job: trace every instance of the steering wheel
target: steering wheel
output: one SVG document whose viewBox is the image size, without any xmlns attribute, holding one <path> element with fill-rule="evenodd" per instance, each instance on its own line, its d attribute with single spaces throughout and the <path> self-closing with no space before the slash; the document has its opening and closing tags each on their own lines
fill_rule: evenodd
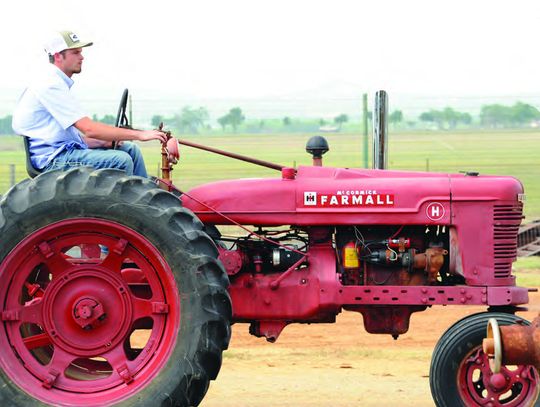
<svg viewBox="0 0 540 407">
<path fill-rule="evenodd" d="M 128 120 L 127 113 L 126 115 L 127 109 L 128 96 L 129 92 L 128 89 L 124 89 L 123 93 L 121 97 L 119 106 L 115 122 L 115 127 L 129 128 L 131 127 Z M 116 149 L 117 145 L 117 141 L 112 141 L 112 149 Z"/>
</svg>

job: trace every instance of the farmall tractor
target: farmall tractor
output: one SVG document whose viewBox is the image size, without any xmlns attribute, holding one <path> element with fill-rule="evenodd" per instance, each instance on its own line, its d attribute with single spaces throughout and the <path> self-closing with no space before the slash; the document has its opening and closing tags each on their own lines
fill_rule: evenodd
<svg viewBox="0 0 540 407">
<path fill-rule="evenodd" d="M 172 138 L 162 147 L 162 178 L 153 180 L 127 176 L 121 171 L 78 168 L 65 172 L 53 171 L 22 181 L 3 196 L 0 202 L 0 406 L 190 406 L 199 404 L 221 368 L 222 352 L 228 347 L 232 322 L 250 323 L 250 333 L 274 342 L 289 323 L 331 323 L 342 310 L 361 312 L 367 332 L 397 336 L 407 332 L 411 315 L 436 305 L 482 305 L 487 311 L 466 317 L 450 327 L 435 346 L 429 377 L 433 399 L 437 406 L 533 406 L 539 391 L 539 376 L 533 365 L 501 366 L 497 374 L 492 371 L 492 361 L 481 345 L 489 318 L 504 326 L 521 320 L 515 314 L 528 300 L 528 289 L 516 286 L 511 266 L 516 257 L 516 238 L 522 217 L 523 186 L 511 177 L 395 171 L 385 170 L 385 93 L 377 94 L 375 109 L 375 169 L 333 168 L 322 166 L 322 155 L 329 147 L 321 137 L 311 138 L 306 149 L 313 155 L 314 165 L 291 168 L 201 147 L 278 170 L 277 178 L 241 179 L 210 183 L 182 193 L 172 185 L 170 172 L 178 157 L 178 141 Z M 221 225 L 237 225 L 242 233 L 228 237 L 220 233 Z M 117 124 L 125 124 L 125 98 L 121 99 Z"/>
</svg>

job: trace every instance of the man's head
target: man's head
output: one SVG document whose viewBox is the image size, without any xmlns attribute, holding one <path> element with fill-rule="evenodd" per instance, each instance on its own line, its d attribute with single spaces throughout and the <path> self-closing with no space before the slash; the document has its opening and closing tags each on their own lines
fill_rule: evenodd
<svg viewBox="0 0 540 407">
<path fill-rule="evenodd" d="M 84 42 L 80 40 L 76 34 L 70 31 L 62 31 L 56 33 L 49 38 L 45 45 L 45 50 L 49 57 L 49 62 L 55 65 L 70 77 L 71 77 L 73 73 L 80 73 L 81 71 L 83 57 L 82 52 L 83 47 L 91 46 L 93 42 Z"/>
</svg>

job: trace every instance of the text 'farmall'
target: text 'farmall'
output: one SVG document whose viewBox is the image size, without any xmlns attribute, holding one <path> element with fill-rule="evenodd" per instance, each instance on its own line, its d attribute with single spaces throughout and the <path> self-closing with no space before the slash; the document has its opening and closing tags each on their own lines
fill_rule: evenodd
<svg viewBox="0 0 540 407">
<path fill-rule="evenodd" d="M 344 191 L 338 191 L 335 193 L 325 193 L 306 191 L 304 193 L 304 206 L 325 207 L 343 207 L 366 206 L 394 206 L 394 194 L 377 193 L 374 191 L 367 191 L 371 193 L 366 193 L 363 191 L 346 191 L 347 193 L 343 193 Z"/>
</svg>

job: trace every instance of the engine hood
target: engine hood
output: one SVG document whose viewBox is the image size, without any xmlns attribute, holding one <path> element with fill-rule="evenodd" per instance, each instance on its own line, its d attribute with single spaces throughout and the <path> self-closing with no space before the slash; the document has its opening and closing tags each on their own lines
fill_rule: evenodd
<svg viewBox="0 0 540 407">
<path fill-rule="evenodd" d="M 182 197 L 184 206 L 192 210 L 206 223 L 229 224 L 231 219 L 244 224 L 265 225 L 280 225 L 284 224 L 301 225 L 359 224 L 451 224 L 451 200 L 468 201 L 517 200 L 517 195 L 522 193 L 522 185 L 513 177 L 473 176 L 462 174 L 428 173 L 404 171 L 353 169 L 305 166 L 298 168 L 294 177 L 259 179 L 242 179 L 214 182 L 196 187 Z"/>
</svg>

